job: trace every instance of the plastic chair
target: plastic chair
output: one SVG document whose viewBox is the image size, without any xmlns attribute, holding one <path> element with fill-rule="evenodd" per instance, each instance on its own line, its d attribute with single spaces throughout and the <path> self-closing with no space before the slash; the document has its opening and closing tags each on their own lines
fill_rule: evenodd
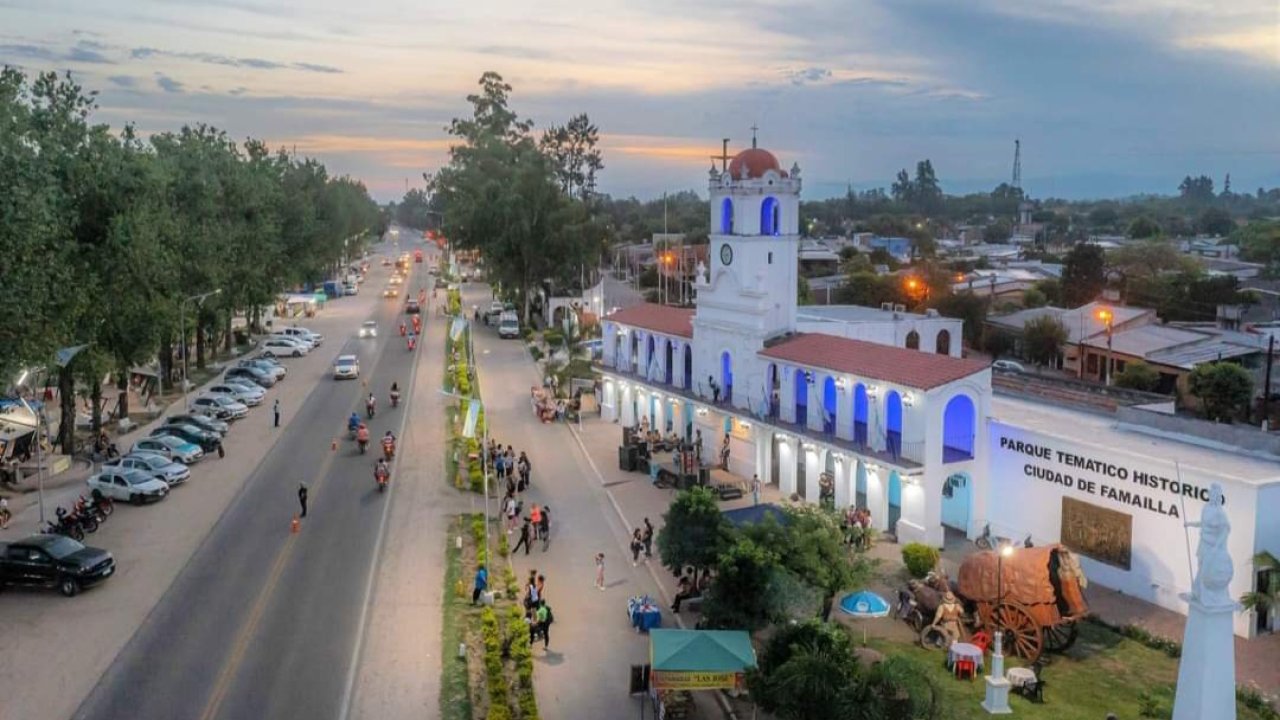
<svg viewBox="0 0 1280 720">
<path fill-rule="evenodd" d="M 974 660 L 967 658 L 958 658 L 953 665 L 953 671 L 956 678 L 963 678 L 967 675 L 968 679 L 972 680 L 976 675 L 976 664 Z"/>
<path fill-rule="evenodd" d="M 974 633 L 968 642 L 973 645 L 980 648 L 985 653 L 989 648 L 992 642 L 991 636 L 986 631 L 979 631 Z"/>
</svg>

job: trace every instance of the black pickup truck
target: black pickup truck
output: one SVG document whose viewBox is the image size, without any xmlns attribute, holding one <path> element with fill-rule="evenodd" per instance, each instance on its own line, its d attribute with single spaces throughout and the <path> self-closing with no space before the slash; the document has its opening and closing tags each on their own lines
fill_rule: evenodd
<svg viewBox="0 0 1280 720">
<path fill-rule="evenodd" d="M 8 543 L 0 543 L 0 586 L 21 586 L 56 587 L 64 596 L 72 597 L 82 589 L 101 582 L 112 575 L 115 569 L 114 559 L 108 551 L 87 547 L 72 539 L 60 535 L 49 534 L 31 536 L 22 540 Z"/>
</svg>

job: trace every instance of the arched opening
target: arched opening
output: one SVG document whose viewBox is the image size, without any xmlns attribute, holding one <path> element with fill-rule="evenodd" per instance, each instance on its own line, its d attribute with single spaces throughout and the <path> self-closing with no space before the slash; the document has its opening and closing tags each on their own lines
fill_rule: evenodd
<svg viewBox="0 0 1280 720">
<path fill-rule="evenodd" d="M 721 388 L 720 397 L 732 404 L 733 392 L 733 380 L 732 357 L 729 351 L 724 351 L 721 356 L 721 375 L 719 387 Z"/>
<path fill-rule="evenodd" d="M 944 483 L 942 490 L 941 515 L 941 521 L 943 526 L 967 535 L 970 521 L 972 488 L 969 476 L 961 472 L 949 476 Z"/>
<path fill-rule="evenodd" d="M 625 369 L 625 335 L 620 332 L 616 332 L 614 336 L 614 344 L 612 358 L 613 367 L 620 369 Z"/>
<path fill-rule="evenodd" d="M 777 364 L 770 363 L 768 370 L 768 377 L 767 396 L 768 404 L 767 413 L 769 417 L 775 419 L 779 417 L 780 407 L 780 376 Z"/>
<path fill-rule="evenodd" d="M 855 386 L 854 393 L 853 416 L 853 434 L 854 442 L 865 447 L 868 441 L 868 397 L 866 387 L 863 383 L 859 383 Z"/>
<path fill-rule="evenodd" d="M 966 395 L 961 394 L 954 397 L 945 405 L 943 421 L 943 463 L 964 461 L 973 459 L 976 427 L 976 412 L 972 400 Z"/>
<path fill-rule="evenodd" d="M 811 451 L 807 448 L 802 440 L 796 439 L 796 481 L 795 492 L 802 501 L 807 497 L 807 484 L 808 480 L 807 457 Z"/>
<path fill-rule="evenodd" d="M 664 341 L 664 376 L 663 380 L 666 385 L 671 385 L 673 381 L 673 357 L 674 353 L 672 341 L 668 339 Z"/>
<path fill-rule="evenodd" d="M 856 467 L 855 490 L 855 507 L 864 508 L 868 507 L 867 502 L 867 473 L 865 463 L 858 461 Z"/>
<path fill-rule="evenodd" d="M 645 367 L 641 369 L 643 374 L 647 379 L 652 377 L 655 358 L 655 338 L 651 335 L 649 335 L 646 342 Z"/>
<path fill-rule="evenodd" d="M 632 372 L 636 372 L 640 369 L 638 368 L 639 356 L 639 346 L 640 348 L 638 333 L 633 332 L 630 333 L 631 343 L 630 342 L 629 364 L 627 369 Z"/>
<path fill-rule="evenodd" d="M 733 234 L 734 230 L 734 210 L 732 200 L 726 197 L 722 201 L 720 211 L 720 233 L 728 235 Z"/>
<path fill-rule="evenodd" d="M 906 339 L 905 348 L 913 350 L 919 350 L 920 342 L 920 337 L 918 331 L 912 330 L 907 334 Z"/>
<path fill-rule="evenodd" d="M 779 204 L 776 198 L 771 196 L 765 198 L 761 205 L 760 230 L 761 235 L 779 235 Z"/>
<path fill-rule="evenodd" d="M 693 382 L 692 378 L 693 372 L 693 364 L 691 347 L 688 343 L 683 346 L 683 376 L 684 380 L 683 384 L 685 389 L 693 390 Z"/>
<path fill-rule="evenodd" d="M 805 426 L 807 422 L 808 385 L 806 371 L 799 369 L 795 369 L 793 376 L 793 388 L 795 412 L 795 418 L 794 422 L 798 425 Z"/>
<path fill-rule="evenodd" d="M 935 342 L 935 353 L 941 355 L 950 355 L 951 336 L 948 330 L 944 329 L 938 332 Z"/>
<path fill-rule="evenodd" d="M 901 516 L 901 507 L 902 483 L 898 472 L 895 470 L 890 472 L 888 483 L 888 529 L 896 535 L 896 524 Z"/>
<path fill-rule="evenodd" d="M 901 395 L 895 390 L 889 392 L 886 398 L 886 450 L 895 458 L 899 457 L 901 450 L 902 406 Z"/>
<path fill-rule="evenodd" d="M 835 493 L 836 463 L 835 452 L 824 451 L 825 458 L 824 469 L 820 478 L 820 491 L 819 502 L 822 507 L 834 510 L 835 504 Z"/>
<path fill-rule="evenodd" d="M 834 433 L 835 429 L 837 414 L 837 391 L 835 379 L 829 376 L 824 379 L 823 388 L 824 432 L 829 434 Z"/>
</svg>

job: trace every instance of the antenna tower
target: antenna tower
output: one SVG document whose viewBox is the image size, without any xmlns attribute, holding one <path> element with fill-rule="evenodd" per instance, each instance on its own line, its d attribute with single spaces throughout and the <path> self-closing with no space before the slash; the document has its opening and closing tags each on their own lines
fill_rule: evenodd
<svg viewBox="0 0 1280 720">
<path fill-rule="evenodd" d="M 1020 139 L 1015 139 L 1015 152 L 1012 173 L 1012 187 L 1016 190 L 1021 190 L 1022 186 L 1022 173 L 1020 153 Z"/>
</svg>

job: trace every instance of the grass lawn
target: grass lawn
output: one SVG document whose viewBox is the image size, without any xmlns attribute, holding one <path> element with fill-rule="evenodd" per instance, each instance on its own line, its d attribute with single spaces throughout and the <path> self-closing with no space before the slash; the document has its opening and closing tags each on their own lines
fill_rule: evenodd
<svg viewBox="0 0 1280 720">
<path fill-rule="evenodd" d="M 1042 675 L 1045 682 L 1045 704 L 1033 704 L 1019 696 L 1011 696 L 1010 703 L 1016 717 L 1034 720 L 1102 720 L 1109 712 L 1126 719 L 1171 717 L 1178 660 L 1091 622 L 1081 622 L 1079 639 L 1067 653 L 1052 656 Z M 944 716 L 956 720 L 976 720 L 990 717 L 980 706 L 985 690 L 981 675 L 972 681 L 954 679 L 945 667 L 943 653 L 910 643 L 872 637 L 867 644 L 883 653 L 910 655 L 933 669 L 949 710 Z M 1267 716 L 1238 703 L 1238 720 L 1267 720 Z M 1006 668 L 1019 663 L 1006 660 Z"/>
</svg>

